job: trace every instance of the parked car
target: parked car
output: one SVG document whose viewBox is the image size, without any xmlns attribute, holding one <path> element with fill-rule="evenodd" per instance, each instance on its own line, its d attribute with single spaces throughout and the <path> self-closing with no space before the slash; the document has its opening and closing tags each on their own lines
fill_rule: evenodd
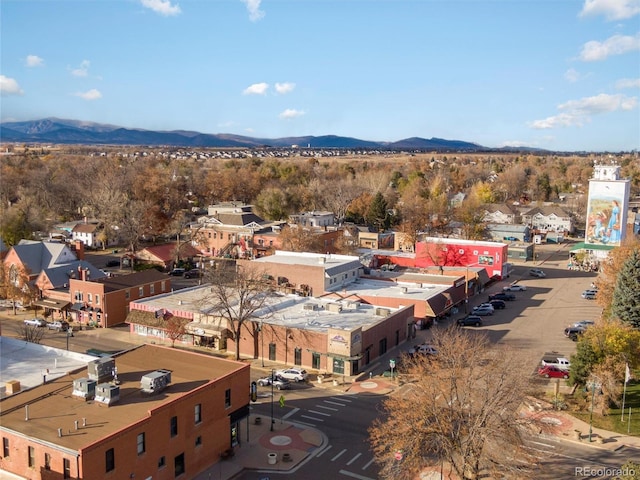
<svg viewBox="0 0 640 480">
<path fill-rule="evenodd" d="M 547 277 L 544 271 L 540 269 L 536 268 L 533 268 L 529 270 L 529 274 L 534 277 L 541 278 Z"/>
<path fill-rule="evenodd" d="M 489 302 L 494 308 L 495 309 L 502 309 L 506 308 L 506 304 L 503 300 L 495 299 Z"/>
<path fill-rule="evenodd" d="M 106 263 L 106 267 L 119 267 L 120 265 L 120 261 L 118 260 L 108 260 Z"/>
<path fill-rule="evenodd" d="M 183 276 L 185 272 L 185 269 L 183 268 L 175 268 L 169 272 L 169 275 L 174 276 Z"/>
<path fill-rule="evenodd" d="M 489 295 L 488 299 L 489 301 L 497 299 L 499 300 L 508 301 L 512 301 L 516 299 L 516 297 L 513 293 L 507 292 L 502 292 L 491 295 Z"/>
<path fill-rule="evenodd" d="M 503 291 L 511 292 L 520 291 L 526 291 L 527 289 L 526 285 L 518 284 L 514 284 L 507 286 L 503 287 Z"/>
<path fill-rule="evenodd" d="M 597 292 L 597 290 L 586 290 L 581 293 L 582 298 L 591 300 L 596 298 Z"/>
<path fill-rule="evenodd" d="M 472 312 L 473 315 L 478 316 L 489 316 L 493 315 L 494 311 L 492 306 L 491 308 L 485 307 L 475 307 Z"/>
<path fill-rule="evenodd" d="M 263 377 L 257 380 L 257 385 L 262 386 L 269 386 L 273 384 L 273 387 L 279 390 L 291 389 L 291 383 L 287 380 L 277 375 L 272 376 Z"/>
<path fill-rule="evenodd" d="M 542 367 L 551 366 L 561 369 L 565 370 L 569 370 L 570 366 L 570 361 L 565 357 L 558 356 L 552 355 L 547 355 L 543 357 L 541 363 Z"/>
<path fill-rule="evenodd" d="M 479 305 L 474 307 L 473 310 L 484 308 L 490 309 L 492 312 L 494 309 L 493 304 L 492 306 L 490 302 L 486 302 L 488 303 L 483 303 Z"/>
<path fill-rule="evenodd" d="M 473 314 L 475 315 L 470 315 L 461 319 L 458 320 L 457 324 L 460 326 L 474 326 L 478 327 L 482 325 L 482 319 L 480 316 Z"/>
<path fill-rule="evenodd" d="M 587 329 L 586 328 L 594 325 L 596 323 L 593 321 L 587 320 L 583 320 L 581 321 L 576 322 L 571 326 L 576 327 L 583 328 Z"/>
<path fill-rule="evenodd" d="M 69 329 L 69 323 L 64 321 L 55 321 L 47 324 L 47 327 L 49 330 L 66 331 Z"/>
<path fill-rule="evenodd" d="M 421 345 L 416 345 L 409 350 L 408 353 L 412 355 L 418 354 L 431 355 L 435 355 L 437 354 L 437 350 L 433 345 L 427 344 L 419 344 Z"/>
<path fill-rule="evenodd" d="M 276 376 L 289 380 L 297 382 L 305 381 L 308 379 L 308 375 L 307 371 L 303 369 L 293 368 L 286 369 L 275 371 Z"/>
<path fill-rule="evenodd" d="M 570 340 L 577 341 L 579 337 L 579 336 L 583 334 L 585 330 L 585 327 L 579 327 L 573 326 L 565 329 L 564 333 L 566 337 L 572 339 Z"/>
<path fill-rule="evenodd" d="M 190 279 L 191 278 L 199 278 L 201 275 L 201 271 L 198 269 L 190 269 L 192 270 L 185 271 L 184 274 L 184 278 Z"/>
<path fill-rule="evenodd" d="M 45 320 L 38 318 L 34 318 L 32 319 L 25 319 L 24 322 L 25 325 L 39 327 L 45 327 L 47 324 Z"/>
<path fill-rule="evenodd" d="M 548 365 L 550 366 L 542 367 L 538 369 L 538 374 L 546 378 L 562 378 L 566 379 L 569 378 L 569 373 L 567 370 L 563 370 L 557 367 Z"/>
</svg>

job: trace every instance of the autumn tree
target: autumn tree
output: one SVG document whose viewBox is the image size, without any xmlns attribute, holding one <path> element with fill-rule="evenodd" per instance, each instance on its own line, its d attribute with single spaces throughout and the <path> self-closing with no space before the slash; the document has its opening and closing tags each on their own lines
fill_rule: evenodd
<svg viewBox="0 0 640 480">
<path fill-rule="evenodd" d="M 634 236 L 627 236 L 620 246 L 610 251 L 607 257 L 601 264 L 601 272 L 596 281 L 596 285 L 599 293 L 596 298 L 596 302 L 603 308 L 603 316 L 608 318 L 611 314 L 611 307 L 615 289 L 617 284 L 618 274 L 622 269 L 625 263 L 634 250 L 640 249 L 640 239 Z"/>
<path fill-rule="evenodd" d="M 308 252 L 325 253 L 321 251 L 322 243 L 319 236 L 314 234 L 312 230 L 303 227 L 299 225 L 289 225 L 281 230 L 279 237 L 283 250 L 298 252 Z"/>
<path fill-rule="evenodd" d="M 611 304 L 611 314 L 632 327 L 640 329 L 640 248 L 635 248 L 625 261 L 617 276 Z"/>
<path fill-rule="evenodd" d="M 515 352 L 499 346 L 490 347 L 487 337 L 452 327 L 434 332 L 434 342 L 438 350 L 437 357 L 419 356 L 408 360 L 405 368 L 407 380 L 402 393 L 387 398 L 383 403 L 383 415 L 375 421 L 369 431 L 375 458 L 381 469 L 380 478 L 399 479 L 415 479 L 427 467 L 445 464 L 460 478 L 478 478 L 481 474 L 493 478 L 526 478 L 529 469 L 534 463 L 522 441 L 527 427 L 531 421 L 518 413 L 526 394 L 526 377 L 521 374 L 525 367 L 522 360 Z M 395 458 L 400 451 L 401 461 Z"/>
<path fill-rule="evenodd" d="M 215 271 L 207 271 L 205 279 L 210 285 L 209 292 L 199 300 L 199 309 L 215 320 L 217 319 L 221 327 L 227 328 L 230 333 L 230 339 L 235 342 L 235 359 L 240 360 L 240 341 L 243 330 L 247 331 L 252 338 L 256 339 L 259 331 L 259 322 L 252 321 L 260 316 L 264 318 L 268 315 L 267 308 L 271 287 L 263 272 L 250 267 L 250 263 L 242 264 L 224 264 Z"/>
<path fill-rule="evenodd" d="M 176 316 L 169 314 L 164 315 L 165 320 L 164 325 L 165 334 L 168 339 L 170 339 L 172 348 L 175 346 L 175 341 L 180 339 L 187 333 L 186 326 L 190 321 L 189 319 L 182 317 Z"/>
</svg>

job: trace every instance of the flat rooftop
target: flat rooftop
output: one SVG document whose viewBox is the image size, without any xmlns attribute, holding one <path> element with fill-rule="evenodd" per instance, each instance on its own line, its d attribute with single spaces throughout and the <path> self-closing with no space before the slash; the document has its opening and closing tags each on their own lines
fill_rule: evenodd
<svg viewBox="0 0 640 480">
<path fill-rule="evenodd" d="M 273 264 L 296 265 L 315 266 L 322 265 L 326 268 L 328 268 L 353 262 L 359 262 L 359 256 L 331 254 L 322 254 L 303 252 L 277 251 L 274 254 L 258 258 L 251 261 L 252 264 L 269 263 Z"/>
<path fill-rule="evenodd" d="M 439 276 L 438 280 L 442 280 L 446 279 L 449 283 L 434 283 L 431 275 L 410 274 L 408 275 L 394 275 L 395 272 L 384 276 L 387 278 L 392 278 L 396 281 L 382 280 L 377 280 L 370 278 L 359 278 L 357 282 L 353 282 L 345 285 L 338 291 L 344 296 L 354 295 L 371 297 L 392 298 L 406 298 L 418 301 L 425 301 L 438 294 L 448 291 L 453 283 L 461 277 Z"/>
<path fill-rule="evenodd" d="M 109 406 L 93 401 L 88 401 L 72 395 L 74 379 L 89 377 L 86 366 L 36 387 L 7 397 L 0 401 L 0 429 L 11 429 L 30 437 L 76 451 L 137 421 L 148 417 L 153 409 L 218 378 L 249 367 L 247 364 L 156 345 L 142 345 L 114 356 L 120 390 L 120 398 L 118 402 Z M 171 370 L 171 382 L 166 389 L 155 395 L 142 395 L 140 387 L 141 376 L 159 369 Z M 29 421 L 25 420 L 27 404 L 29 413 Z M 80 428 L 75 430 L 75 420 L 79 420 Z M 63 437 L 58 437 L 58 428 L 62 429 Z M 82 428 L 82 419 L 86 419 L 86 428 Z M 39 369 L 41 365 L 35 364 L 33 368 Z M 32 366 L 26 361 L 25 367 Z"/>
</svg>

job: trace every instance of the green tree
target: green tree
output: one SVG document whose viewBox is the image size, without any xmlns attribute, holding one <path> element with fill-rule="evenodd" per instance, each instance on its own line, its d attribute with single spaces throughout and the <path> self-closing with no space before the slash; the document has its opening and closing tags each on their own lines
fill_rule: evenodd
<svg viewBox="0 0 640 480">
<path fill-rule="evenodd" d="M 378 192 L 373 198 L 366 215 L 366 221 L 373 226 L 379 231 L 383 231 L 388 228 L 390 224 L 390 220 L 387 203 L 382 193 Z"/>
<path fill-rule="evenodd" d="M 611 311 L 612 315 L 618 318 L 623 322 L 636 328 L 640 328 L 640 248 L 636 248 L 631 253 L 623 265 L 617 276 L 612 298 Z"/>
</svg>

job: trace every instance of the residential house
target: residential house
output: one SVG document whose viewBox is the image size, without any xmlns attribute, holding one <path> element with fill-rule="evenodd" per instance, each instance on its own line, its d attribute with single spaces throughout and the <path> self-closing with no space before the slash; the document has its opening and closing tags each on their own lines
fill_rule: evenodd
<svg viewBox="0 0 640 480">
<path fill-rule="evenodd" d="M 561 207 L 556 205 L 535 206 L 522 213 L 522 220 L 523 224 L 529 225 L 531 228 L 539 233 L 547 233 L 551 232 L 558 233 L 573 233 L 574 229 L 573 221 L 570 214 Z"/>
<path fill-rule="evenodd" d="M 188 351 L 153 345 L 143 345 L 109 357 L 96 359 L 62 376 L 47 377 L 32 388 L 6 397 L 1 401 L 2 419 L 0 426 L 3 448 L 0 458 L 0 469 L 23 478 L 94 480 L 98 479 L 195 478 L 218 462 L 235 446 L 244 439 L 249 413 L 250 365 Z M 30 370 L 40 377 L 44 365 L 51 365 L 65 354 L 54 351 L 46 360 L 24 361 L 16 372 L 23 376 Z M 144 388 L 147 382 L 154 382 L 154 389 Z M 4 357 L 2 364 L 10 364 Z"/>
<path fill-rule="evenodd" d="M 157 295 L 171 291 L 171 277 L 154 269 L 150 269 L 127 275 L 116 276 L 93 279 L 87 275 L 88 270 L 81 270 L 79 278 L 69 278 L 69 290 L 73 304 L 70 309 L 71 319 L 82 325 L 91 325 L 106 328 L 111 327 L 125 323 L 129 310 L 129 303 L 136 300 Z"/>
<path fill-rule="evenodd" d="M 136 261 L 140 263 L 146 263 L 160 266 L 164 270 L 169 271 L 179 264 L 186 263 L 196 264 L 198 257 L 202 256 L 201 252 L 189 242 L 175 243 L 176 242 L 146 247 L 136 252 L 135 257 Z"/>
<path fill-rule="evenodd" d="M 361 248 L 376 249 L 394 249 L 394 232 L 383 232 L 371 231 L 363 229 L 359 231 L 359 244 Z"/>
<path fill-rule="evenodd" d="M 530 225 L 497 223 L 491 223 L 486 225 L 486 231 L 492 241 L 503 242 L 531 242 L 531 230 L 529 226 Z"/>
<path fill-rule="evenodd" d="M 75 225 L 71 231 L 71 239 L 74 241 L 79 241 L 83 243 L 86 248 L 98 248 L 99 241 L 98 237 L 104 226 L 98 222 L 90 222 L 86 221 Z"/>
<path fill-rule="evenodd" d="M 335 218 L 333 212 L 325 211 L 312 211 L 299 214 L 290 215 L 288 220 L 292 223 L 304 227 L 317 227 L 324 228 L 332 226 L 335 224 Z"/>
<path fill-rule="evenodd" d="M 517 210 L 503 203 L 501 204 L 488 204 L 483 207 L 484 213 L 483 222 L 491 224 L 514 224 L 519 223 L 519 214 Z"/>
</svg>

